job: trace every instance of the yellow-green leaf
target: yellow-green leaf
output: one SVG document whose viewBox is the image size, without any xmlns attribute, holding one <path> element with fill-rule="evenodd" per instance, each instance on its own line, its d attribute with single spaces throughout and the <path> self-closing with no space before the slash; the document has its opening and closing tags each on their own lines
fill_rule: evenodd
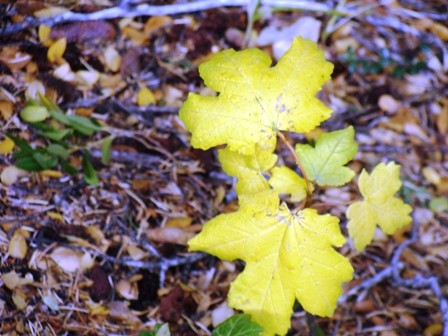
<svg viewBox="0 0 448 336">
<path fill-rule="evenodd" d="M 21 110 L 20 115 L 23 120 L 30 123 L 39 122 L 43 121 L 49 117 L 50 115 L 46 107 L 42 106 L 34 105 L 29 105 L 27 106 Z"/>
<path fill-rule="evenodd" d="M 156 103 L 156 101 L 155 97 L 153 93 L 149 88 L 145 87 L 144 87 L 140 89 L 137 95 L 137 104 L 140 106 L 145 106 Z"/>
<path fill-rule="evenodd" d="M 47 53 L 47 57 L 49 61 L 53 63 L 54 62 L 61 60 L 63 55 L 65 52 L 67 44 L 67 41 L 65 37 L 59 39 L 50 46 Z"/>
<path fill-rule="evenodd" d="M 411 223 L 412 219 L 409 215 L 412 210 L 412 208 L 393 195 L 400 189 L 402 184 L 399 177 L 400 166 L 392 162 L 387 164 L 382 163 L 377 166 L 370 175 L 364 169 L 361 173 L 358 184 L 360 191 L 364 198 L 364 200 L 350 205 L 347 210 L 348 226 L 349 235 L 354 241 L 355 248 L 359 251 L 363 250 L 373 239 L 375 227 L 378 224 L 382 230 L 388 234 L 392 234 L 398 229 Z"/>
<path fill-rule="evenodd" d="M 317 140 L 315 147 L 301 144 L 296 145 L 296 153 L 301 161 L 309 180 L 315 181 L 322 186 L 340 186 L 350 181 L 354 177 L 354 172 L 348 168 L 343 166 L 348 162 L 357 154 L 358 147 L 354 140 L 354 130 L 351 126 L 344 129 L 328 133 L 322 134 Z"/>
<path fill-rule="evenodd" d="M 323 53 L 314 42 L 299 37 L 294 40 L 291 47 L 275 66 L 271 67 L 271 59 L 265 52 L 254 48 L 236 52 L 232 49 L 217 53 L 199 67 L 200 74 L 207 86 L 220 94 L 216 97 L 202 96 L 190 93 L 180 112 L 180 118 L 192 135 L 191 144 L 196 148 L 206 149 L 226 143 L 230 150 L 249 155 L 254 153 L 256 144 L 265 149 L 275 145 L 277 131 L 308 132 L 330 117 L 331 110 L 315 97 L 324 82 L 329 79 L 333 68 L 332 64 L 325 61 Z"/>
<path fill-rule="evenodd" d="M 233 213 L 220 215 L 206 223 L 202 232 L 188 243 L 191 251 L 205 251 L 224 260 L 242 259 L 246 262 L 245 269 L 231 286 L 229 294 L 229 305 L 251 315 L 252 319 L 264 328 L 263 336 L 271 336 L 275 334 L 285 335 L 289 327 L 293 304 L 296 298 L 307 312 L 321 316 L 331 316 L 336 308 L 336 303 L 342 291 L 342 283 L 351 279 L 353 270 L 348 260 L 332 248 L 342 246 L 345 241 L 338 224 L 339 219 L 330 215 L 320 215 L 313 209 L 306 209 L 292 213 L 283 202 L 279 206 L 279 199 L 275 191 L 269 190 L 254 194 L 240 196 L 240 209 Z"/>
<path fill-rule="evenodd" d="M 269 180 L 269 184 L 277 191 L 281 194 L 290 194 L 290 200 L 293 202 L 299 202 L 306 198 L 307 194 L 306 189 L 307 187 L 306 182 L 304 179 L 291 169 L 285 166 L 280 167 L 274 167 L 271 172 L 272 172 L 272 176 Z"/>
<path fill-rule="evenodd" d="M 226 173 L 239 179 L 235 188 L 238 195 L 257 192 L 264 190 L 269 189 L 269 185 L 263 174 L 265 172 L 274 166 L 277 160 L 277 156 L 270 151 L 263 150 L 257 147 L 254 155 L 245 155 L 232 151 L 227 148 L 218 151 L 219 159 L 223 169 Z"/>
<path fill-rule="evenodd" d="M 2 141 L 0 141 L 0 154 L 4 155 L 8 154 L 13 150 L 14 146 L 14 141 L 11 139 L 7 137 Z"/>
</svg>

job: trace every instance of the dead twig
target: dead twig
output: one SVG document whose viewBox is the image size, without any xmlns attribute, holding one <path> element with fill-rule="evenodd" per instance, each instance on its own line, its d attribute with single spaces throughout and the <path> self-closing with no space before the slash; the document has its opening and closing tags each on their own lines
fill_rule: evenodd
<svg viewBox="0 0 448 336">
<path fill-rule="evenodd" d="M 34 18 L 27 18 L 17 24 L 8 25 L 0 32 L 0 36 L 6 36 L 17 33 L 25 29 L 36 27 L 40 25 L 53 26 L 62 23 L 80 21 L 90 21 L 114 19 L 127 17 L 130 18 L 140 16 L 155 16 L 172 15 L 195 12 L 221 7 L 247 6 L 248 0 L 204 0 L 193 2 L 159 6 L 155 6 L 146 4 L 142 4 L 131 7 L 127 1 L 124 6 L 120 6 L 103 9 L 92 13 L 79 13 L 68 11 L 56 16 L 44 19 Z"/>
</svg>

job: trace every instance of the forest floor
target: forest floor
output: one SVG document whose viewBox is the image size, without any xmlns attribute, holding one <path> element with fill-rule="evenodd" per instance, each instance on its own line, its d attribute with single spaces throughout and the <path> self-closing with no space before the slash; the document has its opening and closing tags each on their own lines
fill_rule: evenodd
<svg viewBox="0 0 448 336">
<path fill-rule="evenodd" d="M 259 47 L 277 61 L 295 35 L 316 40 L 336 69 L 318 97 L 333 110 L 332 117 L 321 125 L 321 130 L 330 131 L 353 125 L 360 150 L 349 167 L 355 171 L 369 170 L 380 162 L 393 161 L 401 166 L 402 187 L 398 196 L 413 207 L 413 224 L 390 236 L 377 231 L 373 242 L 360 254 L 348 243 L 341 250 L 350 260 L 356 272 L 332 319 L 309 316 L 297 305 L 288 335 L 442 335 L 444 325 L 448 327 L 448 267 L 448 26 L 448 6 L 445 0 L 337 1 L 278 1 L 263 1 L 252 11 L 238 1 L 194 1 L 87 1 L 0 1 L 0 331 L 0 335 L 138 335 L 153 330 L 156 323 L 168 323 L 173 335 L 210 335 L 215 324 L 234 313 L 225 303 L 230 284 L 245 267 L 241 261 L 225 262 L 203 253 L 188 253 L 187 241 L 201 230 L 203 223 L 220 213 L 236 210 L 235 180 L 223 173 L 214 150 L 194 150 L 177 112 L 190 92 L 209 93 L 199 76 L 198 65 L 220 50 Z M 20 158 L 12 155 L 28 143 L 34 150 L 48 146 L 51 140 L 19 114 L 32 99 L 39 100 L 39 92 L 58 104 L 62 112 L 97 119 L 97 124 L 81 126 L 91 130 L 71 137 L 65 163 L 70 165 L 65 171 L 45 158 L 48 169 L 30 173 L 13 166 Z M 345 187 L 319 189 L 321 199 L 328 201 L 327 210 L 341 218 L 341 229 L 346 232 L 346 203 L 359 199 L 355 180 Z M 7 134 L 23 141 L 13 148 Z M 143 2 L 151 6 L 135 10 Z M 248 28 L 248 12 L 254 24 Z M 54 44 L 65 39 L 67 46 Z"/>
</svg>

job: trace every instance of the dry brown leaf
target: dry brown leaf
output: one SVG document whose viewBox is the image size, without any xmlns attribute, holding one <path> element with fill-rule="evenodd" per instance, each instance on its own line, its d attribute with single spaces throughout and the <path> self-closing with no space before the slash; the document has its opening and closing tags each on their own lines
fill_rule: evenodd
<svg viewBox="0 0 448 336">
<path fill-rule="evenodd" d="M 78 271 L 83 271 L 92 267 L 93 265 L 93 260 L 89 253 L 85 253 L 63 247 L 58 247 L 49 255 L 53 260 L 64 272 L 69 273 L 74 273 Z"/>
<path fill-rule="evenodd" d="M 10 101 L 0 101 L 0 113 L 1 117 L 5 120 L 9 120 L 13 113 L 13 103 Z"/>
<path fill-rule="evenodd" d="M 195 233 L 188 232 L 182 229 L 173 227 L 166 227 L 162 228 L 158 228 L 150 229 L 147 232 L 147 236 L 150 240 L 162 243 L 171 243 L 175 244 L 186 245 L 187 241 L 193 237 Z"/>
<path fill-rule="evenodd" d="M 8 252 L 11 257 L 21 259 L 25 258 L 27 251 L 28 248 L 27 243 L 22 230 L 18 228 L 14 233 L 8 245 Z"/>
<path fill-rule="evenodd" d="M 134 300 L 138 299 L 138 288 L 135 283 L 131 284 L 128 280 L 122 279 L 117 283 L 116 288 L 117 292 L 124 298 L 128 300 Z"/>
<path fill-rule="evenodd" d="M 107 68 L 113 72 L 117 72 L 120 68 L 121 62 L 121 57 L 117 50 L 111 45 L 110 45 L 105 49 L 104 54 L 104 62 Z"/>
<path fill-rule="evenodd" d="M 185 228 L 191 225 L 191 224 L 193 220 L 191 217 L 179 217 L 175 218 L 171 218 L 165 223 L 165 227 L 170 227 Z"/>
</svg>

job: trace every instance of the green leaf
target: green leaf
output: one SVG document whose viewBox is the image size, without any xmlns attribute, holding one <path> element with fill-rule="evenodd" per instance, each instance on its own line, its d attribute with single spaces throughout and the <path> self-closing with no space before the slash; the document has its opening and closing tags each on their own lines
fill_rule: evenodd
<svg viewBox="0 0 448 336">
<path fill-rule="evenodd" d="M 58 161 L 58 158 L 45 151 L 35 151 L 32 156 L 39 165 L 44 169 L 48 169 L 52 168 L 57 165 Z"/>
<path fill-rule="evenodd" d="M 76 168 L 72 166 L 69 162 L 63 159 L 61 159 L 60 162 L 60 164 L 63 170 L 69 174 L 72 175 L 76 174 L 78 172 Z"/>
<path fill-rule="evenodd" d="M 66 125 L 70 125 L 70 121 L 67 115 L 65 115 L 62 111 L 58 110 L 60 109 L 56 110 L 49 109 L 48 111 L 51 116 L 58 121 Z"/>
<path fill-rule="evenodd" d="M 44 170 L 41 166 L 33 157 L 34 156 L 27 156 L 19 159 L 15 161 L 14 165 L 18 168 L 28 171 L 33 172 L 40 171 Z"/>
<path fill-rule="evenodd" d="M 156 333 L 155 336 L 171 336 L 171 333 L 169 329 L 169 325 L 166 323 L 164 323 L 158 328 Z"/>
<path fill-rule="evenodd" d="M 448 211 L 448 199 L 445 197 L 435 197 L 437 198 L 432 198 L 429 203 L 429 206 L 432 211 L 436 213 Z"/>
<path fill-rule="evenodd" d="M 102 163 L 106 165 L 109 164 L 111 156 L 111 148 L 112 142 L 114 138 L 113 136 L 109 136 L 104 139 L 101 145 L 101 149 L 102 153 L 101 159 Z"/>
<path fill-rule="evenodd" d="M 89 159 L 88 153 L 84 152 L 83 153 L 83 160 L 82 164 L 84 173 L 84 178 L 87 183 L 94 186 L 98 185 L 99 181 L 97 174 Z"/>
<path fill-rule="evenodd" d="M 263 331 L 262 327 L 256 323 L 251 321 L 249 315 L 243 314 L 239 314 L 231 317 L 220 324 L 216 328 L 212 333 L 212 336 L 256 336 L 260 335 Z"/>
<path fill-rule="evenodd" d="M 21 149 L 21 151 L 25 152 L 29 154 L 33 152 L 33 148 L 25 141 L 22 139 L 15 136 L 10 133 L 9 134 L 7 131 L 6 136 L 12 140 L 15 144 L 17 146 Z"/>
<path fill-rule="evenodd" d="M 32 125 L 38 129 L 38 134 L 49 139 L 56 141 L 60 141 L 68 135 L 71 135 L 74 131 L 71 129 L 60 130 L 52 127 L 43 123 L 35 123 Z"/>
<path fill-rule="evenodd" d="M 82 134 L 87 135 L 91 135 L 96 131 L 101 130 L 101 127 L 96 124 L 89 119 L 81 116 L 76 115 L 72 115 L 67 117 L 69 121 L 69 126 L 70 126 Z"/>
<path fill-rule="evenodd" d="M 354 172 L 348 168 L 343 166 L 347 163 L 357 154 L 358 147 L 354 140 L 354 130 L 352 125 L 344 129 L 324 134 L 319 137 L 314 148 L 312 146 L 300 144 L 296 145 L 296 152 L 305 170 L 308 179 L 312 181 L 316 181 L 319 186 L 340 186 L 350 181 L 354 177 Z"/>
<path fill-rule="evenodd" d="M 69 156 L 69 152 L 66 148 L 59 144 L 51 144 L 46 148 L 47 152 L 54 155 L 64 159 L 68 157 Z"/>
<path fill-rule="evenodd" d="M 20 115 L 21 118 L 25 121 L 30 123 L 39 122 L 44 120 L 48 118 L 50 115 L 48 111 L 45 107 L 41 106 L 30 105 L 21 110 Z"/>
</svg>

